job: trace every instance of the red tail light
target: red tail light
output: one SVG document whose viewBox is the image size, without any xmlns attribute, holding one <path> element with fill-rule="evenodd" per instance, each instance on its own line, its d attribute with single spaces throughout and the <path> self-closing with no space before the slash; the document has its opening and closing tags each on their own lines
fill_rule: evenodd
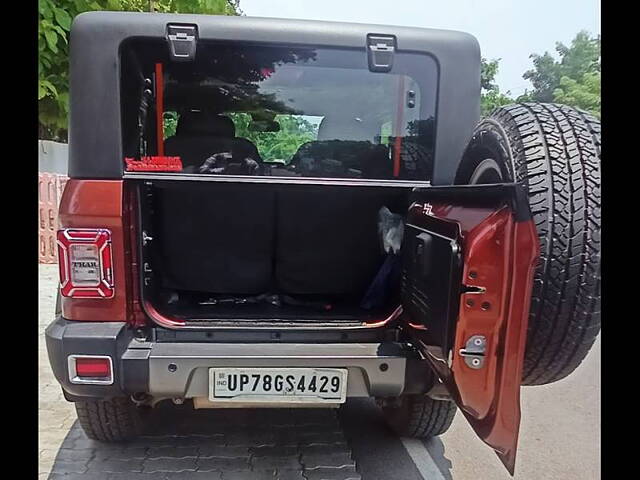
<svg viewBox="0 0 640 480">
<path fill-rule="evenodd" d="M 58 231 L 57 237 L 61 292 L 61 296 L 76 298 L 112 298 L 114 294 L 113 270 L 111 232 L 106 229 L 75 229 L 71 228 Z"/>
<path fill-rule="evenodd" d="M 107 385 L 113 383 L 113 377 L 112 360 L 110 356 L 86 355 L 69 355 L 68 360 L 69 378 L 72 383 L 81 384 L 100 384 Z"/>
<path fill-rule="evenodd" d="M 111 373 L 109 358 L 84 358 L 80 357 L 76 359 L 76 373 L 78 377 L 109 377 Z"/>
</svg>

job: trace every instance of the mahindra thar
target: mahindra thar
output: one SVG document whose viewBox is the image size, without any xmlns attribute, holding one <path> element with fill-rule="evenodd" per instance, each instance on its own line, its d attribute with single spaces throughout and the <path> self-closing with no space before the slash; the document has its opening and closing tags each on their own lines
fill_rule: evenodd
<svg viewBox="0 0 640 480">
<path fill-rule="evenodd" d="M 557 104 L 513 104 L 480 119 L 480 51 L 476 38 L 460 32 L 374 25 L 220 16 L 93 12 L 76 17 L 71 31 L 69 180 L 60 205 L 58 241 L 60 280 L 58 313 L 45 333 L 50 363 L 68 401 L 74 402 L 81 426 L 90 438 L 107 442 L 126 440 L 139 432 L 141 412 L 167 400 L 203 408 L 338 407 L 351 397 L 374 397 L 390 426 L 400 435 L 426 438 L 446 432 L 457 409 L 513 474 L 520 417 L 520 386 L 546 384 L 566 377 L 582 362 L 600 330 L 600 122 L 585 112 Z"/>
</svg>

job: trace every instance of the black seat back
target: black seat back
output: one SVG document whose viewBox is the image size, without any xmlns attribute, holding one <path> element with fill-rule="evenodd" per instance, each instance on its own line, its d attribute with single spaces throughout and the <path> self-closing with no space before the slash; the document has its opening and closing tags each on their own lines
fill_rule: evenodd
<svg viewBox="0 0 640 480">
<path fill-rule="evenodd" d="M 380 267 L 383 260 L 378 231 L 378 211 L 384 204 L 393 209 L 397 201 L 405 198 L 396 192 L 384 189 L 369 189 L 354 187 L 324 187 L 316 189 L 301 187 L 280 190 L 277 199 L 276 264 L 275 271 L 276 283 L 280 291 L 291 294 L 312 294 L 350 297 L 363 295 Z"/>
<path fill-rule="evenodd" d="M 157 187 L 154 193 L 155 211 L 163 213 L 156 216 L 155 232 L 160 240 L 160 247 L 155 253 L 159 256 L 154 263 L 160 266 L 166 287 L 172 289 L 233 294 L 260 294 L 272 290 L 275 216 L 275 191 L 255 185 L 248 189 L 246 185 L 216 184 L 213 189 L 210 184 L 195 182 L 178 182 Z"/>
<path fill-rule="evenodd" d="M 251 142 L 243 138 L 236 138 L 234 125 L 231 119 L 224 116 L 192 111 L 183 113 L 179 119 L 176 134 L 165 141 L 165 153 L 169 156 L 180 156 L 184 167 L 199 167 L 211 156 L 220 153 L 231 153 L 234 159 L 252 158 L 258 162 L 260 158 L 257 149 Z"/>
</svg>

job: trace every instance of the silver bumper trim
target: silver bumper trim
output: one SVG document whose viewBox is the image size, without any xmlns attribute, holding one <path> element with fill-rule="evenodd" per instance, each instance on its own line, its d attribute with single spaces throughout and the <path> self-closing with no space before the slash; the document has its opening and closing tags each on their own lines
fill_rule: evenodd
<svg viewBox="0 0 640 480">
<path fill-rule="evenodd" d="M 169 343 L 157 343 L 152 345 L 149 357 L 149 393 L 155 398 L 195 398 L 208 396 L 208 368 L 215 367 L 338 367 L 348 368 L 347 397 L 396 396 L 402 392 L 405 382 L 406 358 L 397 351 L 386 353 L 389 349 L 387 345 L 379 343 L 363 344 L 279 344 L 275 343 L 261 344 Z"/>
</svg>

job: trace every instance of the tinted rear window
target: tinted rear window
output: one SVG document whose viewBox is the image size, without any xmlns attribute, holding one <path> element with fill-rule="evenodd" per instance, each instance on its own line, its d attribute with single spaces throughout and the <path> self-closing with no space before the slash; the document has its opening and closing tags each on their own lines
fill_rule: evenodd
<svg viewBox="0 0 640 480">
<path fill-rule="evenodd" d="M 188 63 L 170 62 L 165 41 L 134 40 L 122 48 L 121 87 L 124 156 L 135 157 L 158 154 L 157 137 L 162 136 L 165 156 L 180 156 L 184 173 L 211 175 L 257 175 L 336 178 L 430 180 L 435 146 L 437 67 L 432 57 L 422 54 L 396 53 L 392 70 L 386 74 L 369 72 L 365 50 L 290 47 L 199 42 L 195 61 Z M 158 128 L 156 105 L 159 94 L 162 99 L 162 127 Z M 155 76 L 162 71 L 162 93 Z"/>
</svg>

